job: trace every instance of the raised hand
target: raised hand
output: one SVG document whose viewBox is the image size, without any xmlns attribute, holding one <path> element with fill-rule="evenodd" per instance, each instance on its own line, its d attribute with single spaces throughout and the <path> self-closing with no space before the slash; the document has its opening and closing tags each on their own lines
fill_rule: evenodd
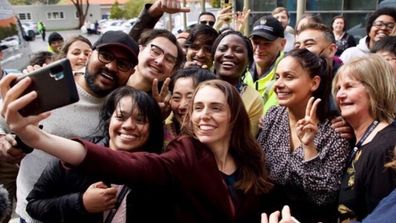
<svg viewBox="0 0 396 223">
<path fill-rule="evenodd" d="M 290 209 L 286 204 L 282 209 L 282 213 L 281 213 L 278 211 L 273 212 L 269 217 L 268 219 L 267 214 L 263 213 L 262 212 L 261 219 L 261 223 L 299 223 L 295 218 L 291 216 Z M 280 214 L 282 214 L 282 217 L 280 221 L 279 220 Z"/>
<path fill-rule="evenodd" d="M 156 17 L 156 16 L 160 16 L 165 12 L 171 14 L 182 12 L 190 12 L 190 9 L 188 8 L 182 7 L 181 4 L 180 0 L 158 0 L 153 3 L 153 5 L 149 8 L 148 12 L 150 15 Z"/>
<path fill-rule="evenodd" d="M 224 8 L 219 11 L 217 15 L 216 20 L 214 27 L 217 30 L 221 29 L 221 27 L 225 24 L 227 24 L 231 22 L 233 15 L 232 10 L 232 6 L 227 6 L 229 7 Z"/>
<path fill-rule="evenodd" d="M 12 163 L 19 163 L 20 161 L 25 155 L 21 150 L 15 147 L 17 143 L 13 135 L 11 134 L 0 135 L 0 161 L 4 161 Z"/>
<path fill-rule="evenodd" d="M 308 102 L 306 107 L 305 116 L 304 118 L 299 120 L 296 124 L 296 128 L 297 136 L 302 144 L 304 150 L 305 158 L 308 158 L 312 156 L 310 155 L 316 155 L 317 152 L 313 141 L 318 129 L 318 121 L 316 112 L 317 110 L 318 105 L 321 100 L 322 99 L 316 99 L 316 101 L 314 97 L 311 97 Z M 306 150 L 310 150 L 312 151 L 305 151 Z"/>
<path fill-rule="evenodd" d="M 30 84 L 32 80 L 28 77 L 23 79 L 16 84 L 11 88 L 11 83 L 17 78 L 17 74 L 10 74 L 3 78 L 0 83 L 0 89 L 1 95 L 3 99 L 3 105 L 2 109 L 1 114 L 5 119 L 9 126 L 12 132 L 15 133 L 21 137 L 21 139 L 33 142 L 36 140 L 36 134 L 40 131 L 37 125 L 40 121 L 48 117 L 51 114 L 48 112 L 33 116 L 24 117 L 20 115 L 18 111 L 23 108 L 31 102 L 37 97 L 37 92 L 33 91 L 25 95 L 21 96 Z"/>
<path fill-rule="evenodd" d="M 108 188 L 110 187 L 106 186 L 103 182 L 96 182 L 88 187 L 86 191 L 84 192 L 83 197 L 83 203 L 86 210 L 90 213 L 100 213 L 109 209 L 113 208 L 116 202 L 117 196 L 117 189 L 113 187 Z"/>
<path fill-rule="evenodd" d="M 244 30 L 248 22 L 248 18 L 250 14 L 251 9 L 244 8 L 242 12 L 236 12 L 234 20 L 235 20 L 235 30 L 240 31 L 238 32 L 244 33 Z"/>
<path fill-rule="evenodd" d="M 154 79 L 152 86 L 152 95 L 158 104 L 161 110 L 162 115 L 164 119 L 169 116 L 170 112 L 170 103 L 169 105 L 170 98 L 169 89 L 168 87 L 170 82 L 170 78 L 166 78 L 164 82 L 160 91 L 159 93 L 158 90 L 158 80 L 156 79 Z"/>
</svg>

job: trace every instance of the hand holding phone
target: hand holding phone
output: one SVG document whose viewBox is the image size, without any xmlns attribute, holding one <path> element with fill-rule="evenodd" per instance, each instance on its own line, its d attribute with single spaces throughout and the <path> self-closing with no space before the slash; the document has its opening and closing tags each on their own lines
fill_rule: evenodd
<svg viewBox="0 0 396 223">
<path fill-rule="evenodd" d="M 36 99 L 25 107 L 19 110 L 19 113 L 23 116 L 35 115 L 57 108 L 79 101 L 79 98 L 72 71 L 69 60 L 65 58 L 57 61 L 30 73 L 17 78 L 14 84 L 26 77 L 30 77 L 32 81 L 29 87 L 24 91 L 23 95 L 35 90 L 38 95 Z"/>
</svg>

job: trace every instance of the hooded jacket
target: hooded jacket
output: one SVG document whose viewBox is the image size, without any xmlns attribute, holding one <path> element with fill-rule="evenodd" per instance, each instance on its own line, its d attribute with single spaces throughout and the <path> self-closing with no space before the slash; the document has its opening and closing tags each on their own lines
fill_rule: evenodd
<svg viewBox="0 0 396 223">
<path fill-rule="evenodd" d="M 366 56 L 370 53 L 370 49 L 368 47 L 368 41 L 369 41 L 367 36 L 366 36 L 359 40 L 359 41 L 358 45 L 354 47 L 351 47 L 347 49 L 342 53 L 340 57 L 344 64 L 348 63 L 349 62 L 353 59 Z"/>
</svg>

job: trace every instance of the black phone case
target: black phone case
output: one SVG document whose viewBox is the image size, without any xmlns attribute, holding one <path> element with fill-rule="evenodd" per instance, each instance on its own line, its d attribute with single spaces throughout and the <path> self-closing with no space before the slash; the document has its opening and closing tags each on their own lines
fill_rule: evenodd
<svg viewBox="0 0 396 223">
<path fill-rule="evenodd" d="M 27 76 L 31 78 L 32 82 L 28 88 L 23 94 L 29 93 L 34 90 L 39 94 L 35 100 L 19 111 L 21 115 L 25 116 L 34 115 L 70 104 L 78 101 L 79 98 L 72 71 L 69 60 L 65 58 L 57 61 L 47 66 L 26 75 L 18 79 L 17 81 Z"/>
</svg>

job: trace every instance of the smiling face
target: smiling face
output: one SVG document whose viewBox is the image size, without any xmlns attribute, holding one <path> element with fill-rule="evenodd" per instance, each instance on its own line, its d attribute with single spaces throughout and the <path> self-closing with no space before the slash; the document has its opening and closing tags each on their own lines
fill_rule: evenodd
<svg viewBox="0 0 396 223">
<path fill-rule="evenodd" d="M 204 86 L 198 90 L 193 100 L 193 106 L 192 110 L 191 119 L 193 125 L 193 129 L 194 133 L 198 140 L 207 145 L 211 148 L 216 148 L 220 146 L 229 145 L 231 133 L 231 128 L 230 124 L 231 118 L 229 105 L 228 104 L 224 93 L 218 89 L 212 86 Z"/>
<path fill-rule="evenodd" d="M 113 90 L 121 86 L 124 86 L 130 76 L 134 71 L 133 67 L 128 71 L 120 71 L 117 65 L 117 60 L 130 61 L 130 53 L 125 49 L 121 47 L 115 46 L 104 46 L 100 48 L 101 52 L 109 53 L 113 55 L 115 59 L 109 63 L 104 63 L 99 60 L 99 49 L 94 50 L 91 54 L 89 60 L 87 64 L 86 71 L 84 76 L 88 87 L 88 90 L 95 95 L 101 96 L 105 96 Z"/>
<path fill-rule="evenodd" d="M 300 49 L 305 48 L 309 50 L 311 52 L 319 56 L 323 56 L 327 58 L 331 58 L 334 54 L 336 50 L 336 48 L 335 44 L 330 42 L 325 38 L 325 34 L 321 31 L 312 29 L 305 29 L 295 36 L 295 45 L 294 43 L 295 48 L 299 48 Z"/>
<path fill-rule="evenodd" d="M 342 33 L 344 30 L 344 25 L 345 27 L 344 20 L 345 19 L 340 18 L 336 18 L 338 19 L 335 19 L 332 25 L 333 30 L 338 33 Z"/>
<path fill-rule="evenodd" d="M 140 50 L 138 58 L 139 62 L 137 66 L 137 75 L 141 75 L 143 79 L 151 84 L 155 78 L 161 81 L 165 80 L 168 77 L 170 77 L 176 63 L 177 57 L 177 46 L 165 37 L 159 37 L 155 38 L 144 46 L 140 45 Z"/>
<path fill-rule="evenodd" d="M 305 110 L 305 106 L 315 90 L 319 87 L 320 81 L 320 77 L 318 76 L 311 78 L 310 74 L 301 65 L 294 57 L 286 56 L 278 65 L 276 71 L 276 81 L 274 85 L 275 92 L 277 96 L 279 104 L 288 107 L 303 107 Z"/>
<path fill-rule="evenodd" d="M 171 109 L 176 120 L 181 124 L 185 115 L 187 111 L 188 105 L 190 103 L 194 90 L 194 85 L 192 77 L 188 77 L 184 78 L 181 78 L 177 79 L 174 85 L 172 96 L 170 102 Z"/>
<path fill-rule="evenodd" d="M 215 54 L 215 66 L 216 74 L 220 76 L 221 79 L 238 79 L 244 72 L 248 64 L 248 59 L 246 46 L 243 40 L 237 35 L 233 34 L 226 36 L 221 40 L 216 49 Z"/>
<path fill-rule="evenodd" d="M 119 103 L 117 104 L 116 108 L 111 117 L 109 127 L 109 134 L 110 138 L 109 142 L 109 146 L 111 149 L 124 150 L 130 151 L 131 150 L 135 150 L 141 148 L 145 144 L 149 137 L 149 123 L 146 117 L 137 110 L 136 105 L 133 101 L 131 97 L 127 96 L 120 99 Z"/>
<path fill-rule="evenodd" d="M 77 40 L 70 45 L 66 56 L 70 61 L 72 68 L 73 71 L 77 71 L 86 66 L 87 61 L 89 56 L 91 52 L 92 51 L 90 46 L 86 43 L 82 41 L 78 40 Z"/>
<path fill-rule="evenodd" d="M 356 117 L 365 117 L 370 116 L 370 101 L 368 92 L 364 84 L 359 81 L 355 78 L 345 69 L 345 72 L 337 74 L 339 76 L 337 80 L 336 87 L 336 102 L 340 109 L 342 117 L 348 120 L 348 119 Z"/>
<path fill-rule="evenodd" d="M 254 35 L 251 39 L 252 47 L 253 45 L 254 56 L 254 60 L 257 65 L 265 70 L 267 67 L 271 66 L 278 56 L 281 51 L 283 50 L 285 43 L 285 39 L 283 38 L 278 38 L 272 41 L 267 40 L 261 37 L 255 36 Z"/>
<path fill-rule="evenodd" d="M 203 34 L 200 34 L 194 41 L 191 45 L 187 47 L 186 54 L 186 60 L 196 62 L 199 66 L 206 65 L 209 70 L 212 66 L 213 60 L 211 52 L 211 46 L 214 40 L 212 36 L 208 36 Z"/>
<path fill-rule="evenodd" d="M 395 21 L 393 18 L 393 17 L 386 15 L 382 15 L 375 19 L 375 20 L 372 25 L 368 34 L 368 35 L 370 38 L 370 48 L 376 42 L 380 39 L 386 36 L 389 36 L 392 31 L 392 30 L 395 25 Z M 392 26 L 392 28 L 388 27 L 386 26 Z"/>
</svg>

